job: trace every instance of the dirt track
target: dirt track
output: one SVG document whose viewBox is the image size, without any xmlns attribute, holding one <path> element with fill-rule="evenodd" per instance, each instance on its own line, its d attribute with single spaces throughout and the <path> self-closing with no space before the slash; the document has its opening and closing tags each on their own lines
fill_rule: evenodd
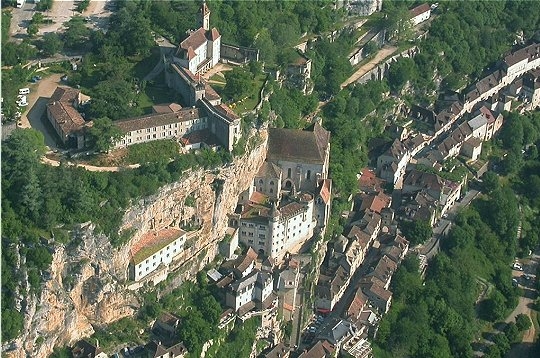
<svg viewBox="0 0 540 358">
<path fill-rule="evenodd" d="M 365 64 L 359 67 L 346 81 L 342 83 L 341 88 L 343 88 L 356 81 L 362 76 L 374 68 L 389 56 L 393 54 L 397 49 L 397 47 L 391 46 L 383 46 L 375 56 L 375 57 Z"/>
</svg>

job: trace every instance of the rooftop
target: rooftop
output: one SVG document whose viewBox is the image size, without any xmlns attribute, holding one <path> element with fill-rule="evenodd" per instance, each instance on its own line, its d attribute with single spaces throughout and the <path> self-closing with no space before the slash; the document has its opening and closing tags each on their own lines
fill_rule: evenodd
<svg viewBox="0 0 540 358">
<path fill-rule="evenodd" d="M 423 4 L 418 6 L 410 10 L 411 17 L 413 17 L 413 18 L 419 15 L 431 10 L 430 5 L 426 3 Z"/>
<path fill-rule="evenodd" d="M 118 120 L 114 122 L 118 127 L 121 130 L 125 133 L 150 128 L 198 119 L 204 117 L 198 108 L 182 108 L 176 112 L 160 113 L 155 113 L 137 117 Z"/>
<path fill-rule="evenodd" d="M 326 130 L 316 122 L 314 125 L 307 129 L 303 130 L 279 128 L 270 128 L 269 133 L 267 159 L 272 160 L 298 161 L 308 163 L 314 163 L 321 164 L 325 163 L 327 149 L 329 148 L 330 136 L 330 132 Z"/>
<path fill-rule="evenodd" d="M 185 231 L 178 229 L 166 229 L 159 231 L 151 231 L 147 233 L 131 248 L 132 260 L 135 265 L 143 261 L 147 258 L 156 253 L 185 234 Z"/>
</svg>

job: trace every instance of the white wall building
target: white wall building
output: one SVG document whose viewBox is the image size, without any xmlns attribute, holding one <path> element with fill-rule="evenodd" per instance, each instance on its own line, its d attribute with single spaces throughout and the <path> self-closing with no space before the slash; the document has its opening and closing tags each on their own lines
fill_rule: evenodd
<svg viewBox="0 0 540 358">
<path fill-rule="evenodd" d="M 191 32 L 187 38 L 181 42 L 175 55 L 175 61 L 194 74 L 204 73 L 214 66 L 219 62 L 221 54 L 221 36 L 216 28 L 210 29 L 209 18 L 210 20 L 210 11 L 204 1 L 200 11 L 201 21 L 201 27 L 195 31 Z"/>
<path fill-rule="evenodd" d="M 153 231 L 149 232 L 140 239 L 138 243 L 131 248 L 132 255 L 129 267 L 131 280 L 138 281 L 155 271 L 162 265 L 167 266 L 171 264 L 174 258 L 183 253 L 186 239 L 186 232 L 179 229 L 165 229 L 160 231 Z"/>
<path fill-rule="evenodd" d="M 254 270 L 247 276 L 236 281 L 227 287 L 226 298 L 226 302 L 227 306 L 231 307 L 236 311 L 248 303 L 254 301 L 263 302 L 271 295 L 273 288 L 273 278 L 270 273 Z"/>
<path fill-rule="evenodd" d="M 316 225 L 316 221 L 313 217 L 313 206 L 314 202 L 313 198 L 310 194 L 304 193 L 299 195 L 298 201 L 293 201 L 281 206 L 277 208 L 274 203 L 272 209 L 261 205 L 250 205 L 246 206 L 241 215 L 239 222 L 239 240 L 252 248 L 260 254 L 269 256 L 273 259 L 280 260 L 288 250 L 310 238 L 313 236 L 313 231 Z"/>
<path fill-rule="evenodd" d="M 415 26 L 429 19 L 431 14 L 431 7 L 426 3 L 423 4 L 418 6 L 410 10 L 411 19 L 411 23 Z"/>
</svg>

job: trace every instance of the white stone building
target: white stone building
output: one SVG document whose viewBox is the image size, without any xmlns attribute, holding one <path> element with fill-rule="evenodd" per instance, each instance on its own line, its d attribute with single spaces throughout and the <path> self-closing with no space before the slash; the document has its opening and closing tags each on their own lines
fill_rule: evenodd
<svg viewBox="0 0 540 358">
<path fill-rule="evenodd" d="M 251 247 L 261 255 L 266 255 L 275 260 L 281 260 L 286 252 L 290 250 L 297 245 L 302 243 L 313 236 L 314 229 L 316 225 L 316 221 L 313 216 L 314 201 L 312 194 L 304 193 L 295 198 L 291 199 L 281 205 L 272 204 L 271 207 L 258 204 L 253 204 L 244 206 L 239 221 L 239 241 Z"/>
<path fill-rule="evenodd" d="M 418 6 L 410 10 L 411 22 L 414 26 L 415 26 L 429 19 L 431 14 L 431 8 L 429 4 L 425 3 L 423 4 Z"/>
<path fill-rule="evenodd" d="M 253 270 L 249 275 L 234 282 L 227 287 L 226 296 L 226 305 L 232 308 L 236 311 L 250 302 L 257 303 L 262 303 L 268 299 L 272 293 L 273 287 L 273 276 L 269 273 L 257 270 Z"/>
<path fill-rule="evenodd" d="M 160 267 L 167 266 L 171 264 L 174 258 L 178 256 L 184 252 L 184 246 L 187 234 L 183 230 L 177 229 L 166 229 L 159 231 L 151 231 L 144 235 L 131 249 L 131 258 L 129 267 L 130 279 L 138 281 L 149 275 L 155 271 Z"/>
<path fill-rule="evenodd" d="M 218 63 L 221 57 L 221 36 L 216 28 L 210 29 L 209 18 L 210 20 L 210 11 L 204 1 L 201 10 L 201 27 L 190 33 L 188 37 L 180 43 L 175 55 L 175 62 L 187 69 L 192 73 L 196 75 L 207 71 Z"/>
</svg>

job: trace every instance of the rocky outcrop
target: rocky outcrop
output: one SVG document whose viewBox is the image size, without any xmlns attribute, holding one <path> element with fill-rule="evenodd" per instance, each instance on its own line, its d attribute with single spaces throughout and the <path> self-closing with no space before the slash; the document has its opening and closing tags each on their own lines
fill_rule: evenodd
<svg viewBox="0 0 540 358">
<path fill-rule="evenodd" d="M 196 234 L 190 236 L 186 245 L 186 250 L 180 262 L 176 262 L 175 268 L 185 267 L 182 279 L 190 278 L 207 263 L 215 258 L 218 243 L 224 236 L 227 225 L 227 214 L 234 211 L 239 194 L 248 187 L 266 156 L 266 133 L 262 132 L 263 143 L 241 158 L 236 158 L 232 164 L 213 170 L 197 170 L 187 173 L 178 181 L 161 188 L 157 194 L 138 200 L 124 214 L 121 232 L 132 234 L 128 242 L 120 248 L 113 248 L 105 235 L 96 233 L 93 223 L 82 224 L 72 232 L 72 241 L 67 247 L 57 245 L 48 279 L 44 284 L 39 298 L 25 299 L 25 326 L 22 334 L 16 342 L 17 348 L 7 354 L 11 357 L 47 357 L 55 346 L 66 346 L 94 333 L 94 328 L 134 314 L 141 304 L 137 291 L 128 290 L 128 269 L 131 248 L 146 232 L 170 227 L 197 228 Z"/>
</svg>

